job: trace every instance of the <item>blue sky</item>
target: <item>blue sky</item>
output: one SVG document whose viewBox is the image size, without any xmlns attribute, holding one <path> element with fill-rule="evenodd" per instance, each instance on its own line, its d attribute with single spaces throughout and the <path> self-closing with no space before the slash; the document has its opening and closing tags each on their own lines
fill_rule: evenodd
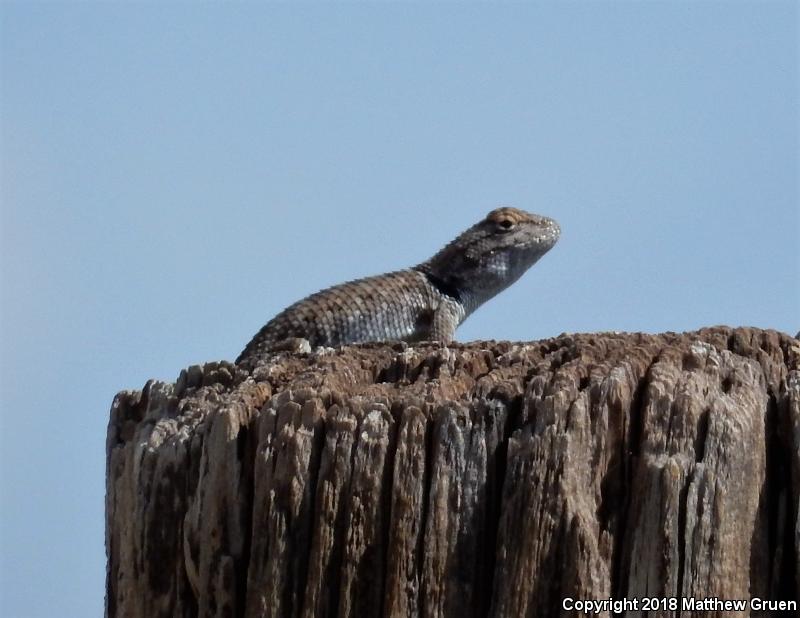
<svg viewBox="0 0 800 618">
<path fill-rule="evenodd" d="M 477 312 L 457 333 L 458 339 L 539 339 L 564 332 L 689 330 L 716 324 L 767 326 L 794 334 L 800 327 L 800 278 L 798 182 L 798 12 L 794 2 L 734 3 L 382 4 L 378 5 L 6 3 L 0 4 L 2 305 L 0 614 L 8 616 L 97 615 L 102 611 L 105 561 L 103 543 L 104 455 L 108 408 L 117 390 L 141 387 L 149 377 L 171 380 L 188 364 L 236 356 L 255 330 L 287 304 L 330 283 L 416 264 L 497 205 L 512 205 L 557 218 L 563 230 L 560 243 L 513 287 Z"/>
</svg>

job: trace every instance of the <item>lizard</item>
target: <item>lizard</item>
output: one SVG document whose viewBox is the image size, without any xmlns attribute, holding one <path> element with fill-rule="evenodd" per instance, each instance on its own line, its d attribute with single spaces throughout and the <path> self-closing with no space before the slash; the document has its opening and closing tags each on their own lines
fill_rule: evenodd
<svg viewBox="0 0 800 618">
<path fill-rule="evenodd" d="M 411 342 L 428 341 L 451 342 L 458 326 L 479 307 L 515 282 L 556 243 L 560 235 L 560 227 L 554 219 L 510 207 L 502 207 L 493 210 L 482 220 L 462 233 L 428 260 L 410 268 L 350 281 L 317 292 L 287 307 L 260 329 L 237 358 L 236 364 L 253 364 L 291 339 L 305 339 L 311 347 L 334 347 L 358 343 L 392 340 Z"/>
</svg>

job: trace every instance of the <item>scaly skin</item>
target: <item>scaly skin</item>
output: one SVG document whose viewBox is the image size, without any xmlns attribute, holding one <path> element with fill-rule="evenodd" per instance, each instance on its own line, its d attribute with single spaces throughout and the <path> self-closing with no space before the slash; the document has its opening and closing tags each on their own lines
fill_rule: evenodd
<svg viewBox="0 0 800 618">
<path fill-rule="evenodd" d="M 260 358 L 268 355 L 280 342 L 294 338 L 305 338 L 311 346 L 335 346 L 372 341 L 399 340 L 412 342 L 425 340 L 449 342 L 453 339 L 456 328 L 477 308 L 513 283 L 557 242 L 561 230 L 554 220 L 513 208 L 505 207 L 491 211 L 487 217 L 461 234 L 430 259 L 412 268 L 347 282 L 323 290 L 294 303 L 271 320 L 254 336 L 237 359 L 237 363 L 253 364 Z"/>
</svg>

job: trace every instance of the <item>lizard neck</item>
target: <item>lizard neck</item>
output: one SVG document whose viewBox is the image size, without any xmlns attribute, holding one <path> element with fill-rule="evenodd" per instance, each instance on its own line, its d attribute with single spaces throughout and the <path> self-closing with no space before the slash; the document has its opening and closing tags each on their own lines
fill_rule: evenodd
<svg viewBox="0 0 800 618">
<path fill-rule="evenodd" d="M 465 313 L 465 318 L 494 294 L 487 294 L 481 295 L 471 288 L 464 279 L 453 273 L 440 272 L 433 268 L 430 262 L 425 262 L 412 268 L 419 272 L 425 277 L 429 284 L 441 294 L 453 300 L 461 305 Z"/>
<path fill-rule="evenodd" d="M 435 288 L 440 293 L 462 304 L 463 304 L 462 291 L 450 282 L 434 273 L 427 270 L 422 267 L 416 267 L 413 269 L 422 273 L 425 277 L 429 284 Z"/>
<path fill-rule="evenodd" d="M 538 258 L 542 251 L 508 250 L 503 251 L 490 248 L 476 257 L 467 252 L 452 251 L 449 246 L 432 258 L 414 267 L 426 276 L 430 284 L 440 292 L 454 299 L 461 304 L 465 312 L 465 317 L 519 279 Z"/>
</svg>

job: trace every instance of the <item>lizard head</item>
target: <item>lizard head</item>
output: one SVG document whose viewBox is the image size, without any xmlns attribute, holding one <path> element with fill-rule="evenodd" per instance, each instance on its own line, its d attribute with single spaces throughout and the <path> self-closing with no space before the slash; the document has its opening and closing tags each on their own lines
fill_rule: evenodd
<svg viewBox="0 0 800 618">
<path fill-rule="evenodd" d="M 417 267 L 458 295 L 469 312 L 513 283 L 556 243 L 560 235 L 560 228 L 555 220 L 509 207 L 503 207 L 491 211 L 484 219 L 464 232 L 429 260 Z"/>
</svg>

